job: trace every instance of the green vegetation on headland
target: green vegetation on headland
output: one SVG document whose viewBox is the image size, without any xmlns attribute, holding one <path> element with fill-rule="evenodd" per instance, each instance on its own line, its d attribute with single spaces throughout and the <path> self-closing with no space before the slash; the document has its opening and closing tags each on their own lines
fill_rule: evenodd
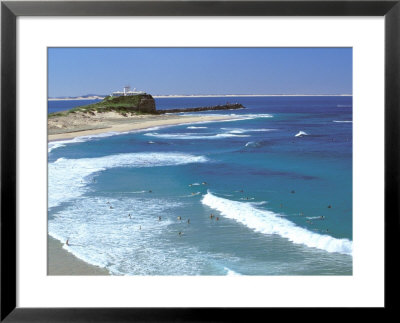
<svg viewBox="0 0 400 323">
<path fill-rule="evenodd" d="M 94 115 L 96 113 L 112 112 L 116 112 L 122 115 L 126 115 L 131 114 L 131 115 L 142 114 L 156 114 L 155 102 L 152 96 L 148 94 L 139 94 L 141 95 L 127 96 L 119 96 L 115 97 L 109 96 L 106 97 L 100 102 L 95 103 L 83 106 L 76 107 L 72 109 L 66 111 L 53 113 L 49 114 L 49 117 L 66 116 L 70 114 L 79 112 L 86 113 L 90 115 Z"/>
<path fill-rule="evenodd" d="M 241 109 L 245 107 L 238 103 L 207 107 L 187 108 L 168 110 L 156 110 L 156 106 L 154 98 L 148 94 L 138 94 L 140 95 L 120 96 L 115 97 L 111 96 L 107 96 L 100 102 L 74 108 L 66 111 L 53 113 L 49 114 L 49 117 L 58 117 L 65 116 L 79 112 L 91 115 L 95 115 L 95 113 L 116 112 L 124 116 L 143 114 L 163 114 L 168 113 L 191 112 L 196 112 L 214 110 L 220 110 Z"/>
</svg>

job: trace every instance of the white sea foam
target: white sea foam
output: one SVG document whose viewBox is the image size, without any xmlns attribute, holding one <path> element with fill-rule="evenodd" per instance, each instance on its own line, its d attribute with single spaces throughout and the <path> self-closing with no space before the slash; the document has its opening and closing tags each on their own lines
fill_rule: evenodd
<svg viewBox="0 0 400 323">
<path fill-rule="evenodd" d="M 338 123 L 352 123 L 352 121 L 350 120 L 333 120 L 333 122 Z"/>
<path fill-rule="evenodd" d="M 209 192 L 202 198 L 202 203 L 210 207 L 219 211 L 221 215 L 234 220 L 246 226 L 255 231 L 265 234 L 276 234 L 294 243 L 316 248 L 324 250 L 328 252 L 335 252 L 352 255 L 352 241 L 345 239 L 339 239 L 326 235 L 318 234 L 296 225 L 292 222 L 279 216 L 280 215 L 267 210 L 258 209 L 250 203 L 239 202 L 218 197 Z"/>
<path fill-rule="evenodd" d="M 275 129 L 268 129 L 264 128 L 258 129 L 252 129 L 234 128 L 221 128 L 221 130 L 225 130 L 229 132 L 227 133 L 240 134 L 250 132 L 267 132 L 277 130 Z"/>
<path fill-rule="evenodd" d="M 204 127 L 200 126 L 202 127 L 194 126 L 190 126 L 186 128 L 189 129 L 206 129 L 209 127 Z"/>
<path fill-rule="evenodd" d="M 48 152 L 50 152 L 55 149 L 62 147 L 64 147 L 68 144 L 79 143 L 86 142 L 93 139 L 98 138 L 103 138 L 112 136 L 125 134 L 129 132 L 105 132 L 107 133 L 102 133 L 98 134 L 83 136 L 79 136 L 72 139 L 55 141 L 52 141 L 48 143 Z"/>
<path fill-rule="evenodd" d="M 97 134 L 83 136 L 79 136 L 72 139 L 55 141 L 52 141 L 48 143 L 48 152 L 50 152 L 55 149 L 62 147 L 64 147 L 68 144 L 87 142 L 87 141 L 92 140 L 98 138 L 102 138 L 133 133 L 137 133 L 147 131 L 153 131 L 158 130 L 162 127 L 158 126 L 154 127 L 142 129 L 137 129 L 121 132 L 117 132 L 113 131 Z M 165 128 L 170 126 L 171 125 L 167 125 L 163 127 Z M 148 142 L 151 143 L 155 143 L 153 142 Z"/>
<path fill-rule="evenodd" d="M 190 140 L 193 139 L 221 139 L 231 137 L 249 137 L 249 135 L 243 135 L 228 133 L 213 134 L 207 135 L 196 133 L 186 133 L 168 134 L 150 133 L 146 133 L 145 135 L 159 138 L 168 139 Z"/>
<path fill-rule="evenodd" d="M 95 158 L 70 159 L 60 158 L 53 163 L 49 163 L 48 168 L 48 207 L 54 207 L 61 203 L 80 196 L 85 192 L 87 183 L 93 180 L 91 176 L 98 172 L 111 168 L 120 167 L 147 167 L 166 166 L 181 165 L 191 163 L 197 163 L 206 162 L 208 158 L 180 153 L 153 153 L 131 153 L 112 155 Z"/>
<path fill-rule="evenodd" d="M 299 131 L 295 136 L 296 137 L 300 137 L 308 135 L 309 134 L 303 131 Z"/>
<path fill-rule="evenodd" d="M 247 142 L 245 146 L 246 147 L 257 147 L 257 143 L 255 142 Z"/>
<path fill-rule="evenodd" d="M 254 119 L 261 118 L 273 118 L 273 115 L 269 114 L 237 114 L 233 113 L 228 115 L 218 114 L 214 113 L 213 115 L 212 113 L 206 114 L 198 114 L 200 113 L 195 114 L 185 113 L 186 116 L 227 116 L 228 118 L 224 120 L 218 120 L 202 122 L 196 122 L 199 123 L 211 123 L 230 122 L 237 121 Z"/>
<path fill-rule="evenodd" d="M 239 276 L 242 275 L 232 270 L 227 267 L 224 267 L 225 272 L 226 270 L 226 275 L 229 276 Z"/>
<path fill-rule="evenodd" d="M 106 268 L 114 275 L 199 275 L 208 272 L 209 265 L 215 263 L 236 262 L 240 259 L 229 254 L 214 252 L 210 253 L 196 248 L 195 246 L 186 244 L 184 248 L 180 247 L 186 236 L 186 230 L 180 238 L 178 232 L 187 227 L 186 218 L 181 222 L 176 221 L 176 210 L 187 207 L 192 203 L 168 198 L 120 196 L 116 197 L 98 197 L 88 196 L 84 199 L 78 200 L 53 214 L 48 223 L 48 231 L 51 236 L 63 242 L 69 239 L 70 246 L 63 245 L 65 249 L 86 262 Z M 110 210 L 108 202 L 115 208 Z"/>
<path fill-rule="evenodd" d="M 49 220 L 48 225 L 49 235 L 63 242 L 69 239 L 70 246 L 64 245 L 64 249 L 72 253 L 79 258 L 89 263 L 108 268 L 114 274 L 120 275 L 125 274 L 152 274 L 152 271 L 161 272 L 164 264 L 168 261 L 168 269 L 164 268 L 164 271 L 172 268 L 176 271 L 186 265 L 179 255 L 170 256 L 166 261 L 165 251 L 162 247 L 164 241 L 158 238 L 172 223 L 173 215 L 171 209 L 180 207 L 181 204 L 167 200 L 135 198 L 122 198 L 114 199 L 98 197 L 91 197 L 77 202 L 56 214 L 54 219 Z M 113 205 L 115 209 L 108 209 L 107 200 Z M 163 214 L 162 220 L 158 221 L 158 214 Z M 169 250 L 169 254 L 173 254 L 174 250 Z"/>
<path fill-rule="evenodd" d="M 246 120 L 261 118 L 271 118 L 274 116 L 270 114 L 234 114 L 229 115 L 232 117 L 233 116 L 234 118 L 230 120 L 225 120 L 228 121 Z"/>
<path fill-rule="evenodd" d="M 257 206 L 264 205 L 268 203 L 267 201 L 261 201 L 259 202 L 251 202 L 251 204 Z"/>
</svg>

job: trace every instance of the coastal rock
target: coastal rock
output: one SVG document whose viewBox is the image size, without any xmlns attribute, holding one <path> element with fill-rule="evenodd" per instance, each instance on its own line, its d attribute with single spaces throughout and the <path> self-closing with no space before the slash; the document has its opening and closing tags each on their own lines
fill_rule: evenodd
<svg viewBox="0 0 400 323">
<path fill-rule="evenodd" d="M 141 97 L 137 108 L 138 110 L 136 111 L 138 111 L 146 113 L 155 113 L 156 109 L 155 101 L 153 97 L 151 95 L 145 94 L 147 95 L 141 95 Z"/>
</svg>

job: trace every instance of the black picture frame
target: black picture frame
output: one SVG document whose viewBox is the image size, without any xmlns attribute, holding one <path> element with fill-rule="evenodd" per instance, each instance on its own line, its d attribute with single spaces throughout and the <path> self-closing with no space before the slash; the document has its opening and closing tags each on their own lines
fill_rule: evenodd
<svg viewBox="0 0 400 323">
<path fill-rule="evenodd" d="M 258 320 L 268 308 L 259 309 L 229 308 L 81 308 L 20 308 L 16 306 L 17 293 L 16 270 L 16 193 L 17 189 L 16 122 L 16 19 L 20 16 L 384 16 L 385 22 L 385 189 L 385 311 L 397 309 L 396 294 L 399 280 L 395 262 L 398 256 L 398 238 L 400 225 L 399 212 L 400 197 L 399 190 L 399 153 L 400 72 L 400 0 L 390 1 L 385 0 L 377 1 L 274 1 L 262 0 L 260 1 L 99 1 L 95 2 L 91 1 L 2 1 L 1 6 L 1 242 L 1 322 L 93 322 L 138 322 L 225 321 L 232 322 L 247 317 L 247 321 Z M 331 312 L 330 317 L 336 319 L 332 309 L 326 309 Z M 378 315 L 382 314 L 381 309 L 377 309 Z"/>
</svg>

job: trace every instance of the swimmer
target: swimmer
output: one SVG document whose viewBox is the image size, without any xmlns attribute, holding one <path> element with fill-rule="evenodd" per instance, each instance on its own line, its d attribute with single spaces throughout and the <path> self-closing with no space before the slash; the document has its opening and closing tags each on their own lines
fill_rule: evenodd
<svg viewBox="0 0 400 323">
<path fill-rule="evenodd" d="M 149 190 L 149 193 L 152 193 L 152 190 Z"/>
<path fill-rule="evenodd" d="M 111 207 L 110 205 L 110 209 L 113 209 L 112 205 Z"/>
<path fill-rule="evenodd" d="M 190 224 L 190 219 L 189 220 L 188 218 L 187 223 Z"/>
<path fill-rule="evenodd" d="M 293 194 L 296 192 L 293 190 L 290 192 Z"/>
<path fill-rule="evenodd" d="M 324 216 L 320 216 L 320 218 L 321 220 L 325 218 Z"/>
<path fill-rule="evenodd" d="M 330 205 L 328 205 L 328 208 L 332 208 L 332 206 Z"/>
<path fill-rule="evenodd" d="M 141 224 L 139 227 L 139 230 L 141 230 Z"/>
<path fill-rule="evenodd" d="M 212 213 L 210 216 L 210 219 L 213 219 L 214 217 L 214 215 Z"/>
<path fill-rule="evenodd" d="M 110 204 L 110 202 L 108 200 L 106 204 Z"/>
<path fill-rule="evenodd" d="M 68 246 L 69 246 L 69 239 L 67 239 L 65 244 Z"/>
<path fill-rule="evenodd" d="M 182 232 L 177 233 L 179 234 L 180 237 L 182 234 Z"/>
<path fill-rule="evenodd" d="M 160 217 L 159 215 L 158 220 L 161 221 L 161 216 Z"/>
<path fill-rule="evenodd" d="M 181 220 L 181 216 L 179 216 L 176 218 L 180 221 Z"/>
<path fill-rule="evenodd" d="M 207 185 L 207 182 L 202 182 L 202 185 Z"/>
<path fill-rule="evenodd" d="M 131 214 L 129 214 L 128 217 L 131 218 Z"/>
</svg>

